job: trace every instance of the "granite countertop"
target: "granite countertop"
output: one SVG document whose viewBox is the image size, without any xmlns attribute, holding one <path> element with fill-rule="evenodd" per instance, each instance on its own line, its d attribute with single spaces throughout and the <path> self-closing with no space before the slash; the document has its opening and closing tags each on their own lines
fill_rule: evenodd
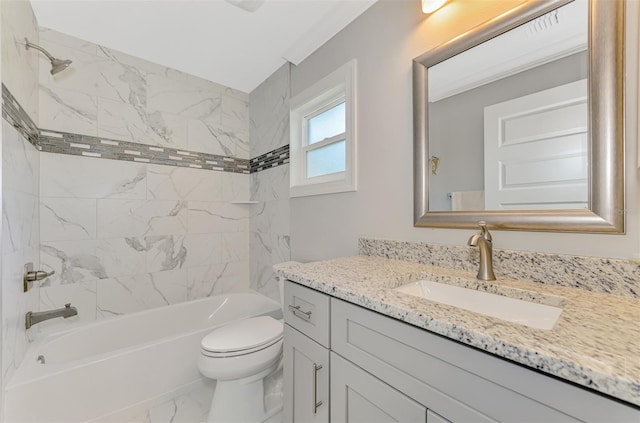
<svg viewBox="0 0 640 423">
<path fill-rule="evenodd" d="M 472 273 L 371 256 L 356 256 L 346 258 L 308 263 L 287 262 L 273 266 L 279 276 L 358 305 L 524 365 L 640 406 L 640 299 L 590 292 L 585 290 L 500 278 L 496 281 L 486 282 L 478 281 Z M 420 279 L 426 279 L 498 293 L 508 296 L 562 307 L 563 311 L 552 330 L 535 329 L 413 296 L 393 291 L 392 288 Z"/>
</svg>

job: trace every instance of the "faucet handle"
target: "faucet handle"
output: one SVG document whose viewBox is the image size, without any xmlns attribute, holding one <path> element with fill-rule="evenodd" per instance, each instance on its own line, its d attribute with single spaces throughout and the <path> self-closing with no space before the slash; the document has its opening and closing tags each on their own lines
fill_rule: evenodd
<svg viewBox="0 0 640 423">
<path fill-rule="evenodd" d="M 486 240 L 491 242 L 492 241 L 492 237 L 491 234 L 488 229 L 485 221 L 479 221 L 478 224 L 480 227 L 480 235 L 483 236 Z"/>
</svg>

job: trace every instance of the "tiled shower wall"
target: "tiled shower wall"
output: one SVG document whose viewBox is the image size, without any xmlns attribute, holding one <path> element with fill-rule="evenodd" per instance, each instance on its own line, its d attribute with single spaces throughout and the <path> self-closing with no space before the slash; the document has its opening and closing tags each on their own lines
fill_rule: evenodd
<svg viewBox="0 0 640 423">
<path fill-rule="evenodd" d="M 249 199 L 249 174 L 156 165 L 134 156 L 128 162 L 42 152 L 41 157 L 40 195 L 42 267 L 55 269 L 56 274 L 41 285 L 40 309 L 58 308 L 69 302 L 80 309 L 77 321 L 94 320 L 249 287 L 249 206 L 231 202 Z M 73 59 L 73 66 L 52 78 L 44 59 L 40 64 L 40 129 L 99 137 L 112 144 L 122 141 L 245 159 L 249 158 L 249 95 L 50 30 L 40 31 L 40 43 L 58 56 Z M 41 329 L 75 323 L 57 319 L 39 325 Z"/>
<path fill-rule="evenodd" d="M 42 117 L 39 123 L 40 128 L 127 141 L 163 147 L 169 147 L 206 153 L 249 159 L 249 96 L 245 93 L 91 43 L 49 29 L 40 29 L 40 43 L 59 57 L 73 60 L 73 66 L 54 76 L 49 74 L 50 67 L 46 58 L 40 55 L 40 105 Z"/>
<path fill-rule="evenodd" d="M 230 202 L 247 196 L 249 175 L 43 153 L 41 157 L 41 258 L 43 266 L 54 269 L 57 274 L 42 284 L 40 309 L 60 308 L 67 301 L 79 308 L 79 320 L 93 320 L 189 300 L 248 287 L 249 273 L 249 206 Z M 43 323 L 42 327 L 69 323 L 59 319 Z"/>
<path fill-rule="evenodd" d="M 251 199 L 258 202 L 251 206 L 250 232 L 251 288 L 280 301 L 278 285 L 271 265 L 290 260 L 289 225 L 289 163 L 251 174 Z M 290 68 L 288 64 L 283 66 L 252 92 L 250 96 L 251 136 L 251 157 L 259 157 L 289 144 L 289 86 Z"/>
<path fill-rule="evenodd" d="M 16 120 L 6 116 L 3 124 L 3 371 L 5 382 L 21 361 L 29 340 L 23 327 L 25 311 L 58 308 L 70 301 L 80 312 L 76 318 L 43 322 L 30 331 L 46 330 L 250 287 L 279 300 L 278 285 L 270 266 L 289 259 L 288 148 L 289 67 L 285 65 L 251 94 L 251 125 L 249 121 L 249 95 L 47 29 L 39 31 L 28 2 L 3 1 L 3 17 L 12 21 L 3 25 L 3 68 L 7 91 L 5 106 L 25 107 L 21 114 L 32 126 L 15 131 Z M 75 61 L 64 73 L 51 77 L 48 62 L 37 52 L 23 50 L 16 41 L 26 37 L 50 50 L 57 56 Z M 21 292 L 22 264 L 32 260 L 37 268 L 56 271 L 55 275 L 38 284 L 26 295 Z M 97 159 L 100 149 L 112 150 L 118 160 Z M 226 169 L 222 171 L 198 169 L 211 156 L 225 163 L 206 162 L 205 169 Z M 38 127 L 45 133 L 38 142 L 32 128 Z M 41 147 L 40 153 L 24 136 Z M 252 148 L 249 152 L 249 125 Z"/>
<path fill-rule="evenodd" d="M 39 163 L 38 151 L 14 126 L 3 119 L 1 144 L 2 164 L 2 242 L 1 267 L 2 283 L 0 292 L 2 301 L 2 384 L 3 389 L 22 360 L 29 341 L 24 326 L 24 316 L 27 310 L 37 310 L 39 300 L 37 287 L 25 294 L 22 288 L 23 264 L 33 262 L 35 266 L 39 265 L 38 181 Z M 24 37 L 38 43 L 37 23 L 28 1 L 1 1 L 0 5 L 2 50 L 2 83 L 10 89 L 22 108 L 21 114 L 37 122 L 38 114 L 37 56 L 24 49 Z"/>
</svg>

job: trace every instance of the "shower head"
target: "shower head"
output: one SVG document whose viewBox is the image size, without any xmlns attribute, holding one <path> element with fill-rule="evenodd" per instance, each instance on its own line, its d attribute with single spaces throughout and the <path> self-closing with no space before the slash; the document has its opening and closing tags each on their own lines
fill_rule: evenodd
<svg viewBox="0 0 640 423">
<path fill-rule="evenodd" d="M 51 63 L 52 68 L 50 72 L 53 76 L 54 75 L 66 69 L 72 62 L 71 60 L 58 59 L 53 56 L 47 51 L 43 48 L 37 45 L 30 42 L 25 37 L 25 43 L 26 49 L 33 48 L 40 51 L 47 56 Z"/>
<path fill-rule="evenodd" d="M 72 62 L 71 60 L 66 60 L 58 59 L 54 58 L 51 62 L 52 68 L 50 72 L 53 76 L 54 75 L 66 69 Z"/>
</svg>

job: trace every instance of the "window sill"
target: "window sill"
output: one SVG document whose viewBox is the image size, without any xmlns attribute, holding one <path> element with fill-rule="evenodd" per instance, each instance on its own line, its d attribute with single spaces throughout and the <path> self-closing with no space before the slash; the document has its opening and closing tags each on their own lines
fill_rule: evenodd
<svg viewBox="0 0 640 423">
<path fill-rule="evenodd" d="M 345 183 L 345 181 L 334 181 L 336 182 L 331 182 L 319 184 L 299 185 L 290 187 L 290 198 L 312 196 L 348 192 L 353 192 L 357 190 L 355 183 Z"/>
</svg>

